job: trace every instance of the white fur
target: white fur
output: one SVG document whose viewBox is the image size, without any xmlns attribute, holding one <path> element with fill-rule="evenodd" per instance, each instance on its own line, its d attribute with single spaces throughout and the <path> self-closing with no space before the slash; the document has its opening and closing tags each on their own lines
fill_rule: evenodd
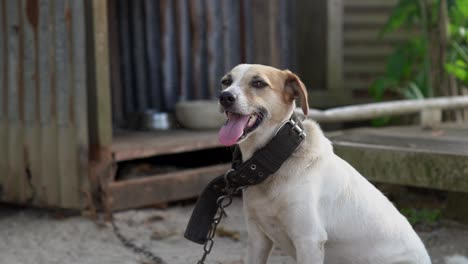
<svg viewBox="0 0 468 264">
<path fill-rule="evenodd" d="M 308 120 L 303 123 L 308 137 L 298 149 L 282 166 L 278 172 L 259 185 L 249 187 L 244 190 L 244 207 L 249 236 L 247 264 L 266 264 L 273 244 L 277 244 L 286 253 L 295 258 L 298 264 L 314 264 L 318 263 L 337 264 L 371 264 L 404 263 L 425 264 L 431 262 L 424 245 L 411 226 L 386 197 L 371 184 L 351 166 L 333 153 L 332 145 L 315 122 Z M 252 146 L 241 142 L 240 146 L 244 156 L 251 153 Z"/>
</svg>

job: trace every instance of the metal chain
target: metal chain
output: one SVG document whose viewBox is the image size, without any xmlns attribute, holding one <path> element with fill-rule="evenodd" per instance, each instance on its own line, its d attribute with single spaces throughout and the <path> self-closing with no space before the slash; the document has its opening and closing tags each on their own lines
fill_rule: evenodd
<svg viewBox="0 0 468 264">
<path fill-rule="evenodd" d="M 216 230 L 218 225 L 224 216 L 227 216 L 225 209 L 232 204 L 232 196 L 240 189 L 234 190 L 230 189 L 226 195 L 221 196 L 217 199 L 217 203 L 218 209 L 217 213 L 213 219 L 212 224 L 207 236 L 207 239 L 204 244 L 203 248 L 204 252 L 201 258 L 196 264 L 204 264 L 207 256 L 211 251 L 213 247 L 214 243 L 213 239 L 216 233 Z"/>
<path fill-rule="evenodd" d="M 119 228 L 116 224 L 113 217 L 112 218 L 111 222 L 113 229 L 114 233 L 124 246 L 129 249 L 135 253 L 143 256 L 155 264 L 166 264 L 161 258 L 142 246 L 137 245 L 127 238 L 122 234 L 120 229 Z"/>
</svg>

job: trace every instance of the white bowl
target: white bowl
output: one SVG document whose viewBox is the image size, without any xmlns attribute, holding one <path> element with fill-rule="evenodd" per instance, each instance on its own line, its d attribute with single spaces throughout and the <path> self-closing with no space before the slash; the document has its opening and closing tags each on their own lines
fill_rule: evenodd
<svg viewBox="0 0 468 264">
<path fill-rule="evenodd" d="M 218 102 L 214 100 L 198 100 L 194 101 L 185 101 L 176 103 L 175 111 L 176 117 L 178 121 L 183 127 L 191 129 L 217 129 L 221 127 L 225 122 L 226 118 L 225 114 L 220 112 Z"/>
</svg>

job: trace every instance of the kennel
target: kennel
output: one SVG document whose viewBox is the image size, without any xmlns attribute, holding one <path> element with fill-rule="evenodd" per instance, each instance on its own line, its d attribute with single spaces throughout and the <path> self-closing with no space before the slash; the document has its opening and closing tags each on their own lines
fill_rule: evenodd
<svg viewBox="0 0 468 264">
<path fill-rule="evenodd" d="M 379 40 L 368 40 L 375 30 L 374 18 L 383 23 L 383 17 L 397 1 L 339 0 L 318 1 L 258 0 L 227 1 L 207 0 L 118 0 L 96 1 L 47 0 L 0 1 L 0 149 L 4 150 L 0 155 L 0 201 L 46 207 L 74 208 L 95 211 L 99 206 L 112 211 L 195 196 L 210 179 L 226 170 L 229 151 L 218 146 L 216 132 L 183 130 L 147 132 L 129 129 L 129 119 L 132 113 L 152 109 L 171 112 L 178 100 L 211 99 L 216 97 L 216 82 L 224 71 L 241 62 L 256 62 L 294 70 L 303 76 L 310 93 L 311 105 L 321 107 L 352 103 L 368 84 L 361 82 L 352 87 L 342 82 L 343 76 L 369 81 L 375 72 L 349 66 L 370 56 L 381 57 Z M 169 168 L 149 168 L 136 163 L 137 170 L 150 171 L 151 176 L 116 180 L 117 172 L 130 161 L 166 162 Z M 174 159 L 199 161 L 180 170 L 180 164 L 173 164 Z M 219 157 L 212 165 L 196 157 L 211 156 Z"/>
</svg>

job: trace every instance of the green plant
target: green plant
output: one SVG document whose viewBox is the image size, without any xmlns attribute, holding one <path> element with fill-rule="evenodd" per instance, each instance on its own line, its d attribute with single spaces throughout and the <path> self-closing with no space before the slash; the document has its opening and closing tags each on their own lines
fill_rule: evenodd
<svg viewBox="0 0 468 264">
<path fill-rule="evenodd" d="M 449 6 L 450 20 L 449 25 L 450 47 L 447 58 L 447 62 L 445 65 L 445 69 L 465 85 L 468 85 L 468 0 L 454 0 L 449 2 Z"/>
<path fill-rule="evenodd" d="M 377 100 L 381 100 L 386 91 L 393 91 L 405 98 L 412 99 L 420 99 L 425 97 L 429 97 L 432 93 L 428 80 L 430 70 L 429 63 L 429 59 L 427 55 L 428 43 L 427 32 L 421 32 L 416 34 L 405 42 L 397 46 L 387 59 L 385 74 L 374 81 L 370 88 L 370 92 Z M 381 38 L 387 34 L 402 29 L 426 28 L 429 20 L 424 8 L 422 8 L 418 1 L 410 0 L 400 0 L 392 12 L 386 24 L 380 34 Z"/>
<path fill-rule="evenodd" d="M 400 0 L 392 12 L 380 35 L 382 37 L 389 33 L 402 29 L 410 30 L 418 28 L 414 35 L 405 42 L 398 45 L 388 58 L 385 73 L 374 81 L 371 85 L 370 92 L 377 100 L 381 100 L 386 91 L 392 91 L 407 99 L 419 99 L 427 97 L 432 97 L 434 93 L 433 88 L 434 84 L 441 91 L 442 79 L 441 75 L 435 78 L 435 74 L 444 75 L 438 71 L 439 67 L 466 84 L 468 79 L 468 0 L 436 0 L 432 1 L 426 0 Z M 445 48 L 445 38 L 442 34 L 446 19 L 448 22 L 448 44 Z M 447 8 L 448 18 L 445 12 L 440 8 Z M 443 53 L 439 50 L 446 49 Z"/>
<path fill-rule="evenodd" d="M 424 208 L 420 209 L 410 208 L 403 208 L 399 211 L 409 220 L 410 224 L 414 226 L 418 224 L 433 224 L 439 220 L 440 218 L 440 210 L 438 209 L 430 209 Z"/>
</svg>

